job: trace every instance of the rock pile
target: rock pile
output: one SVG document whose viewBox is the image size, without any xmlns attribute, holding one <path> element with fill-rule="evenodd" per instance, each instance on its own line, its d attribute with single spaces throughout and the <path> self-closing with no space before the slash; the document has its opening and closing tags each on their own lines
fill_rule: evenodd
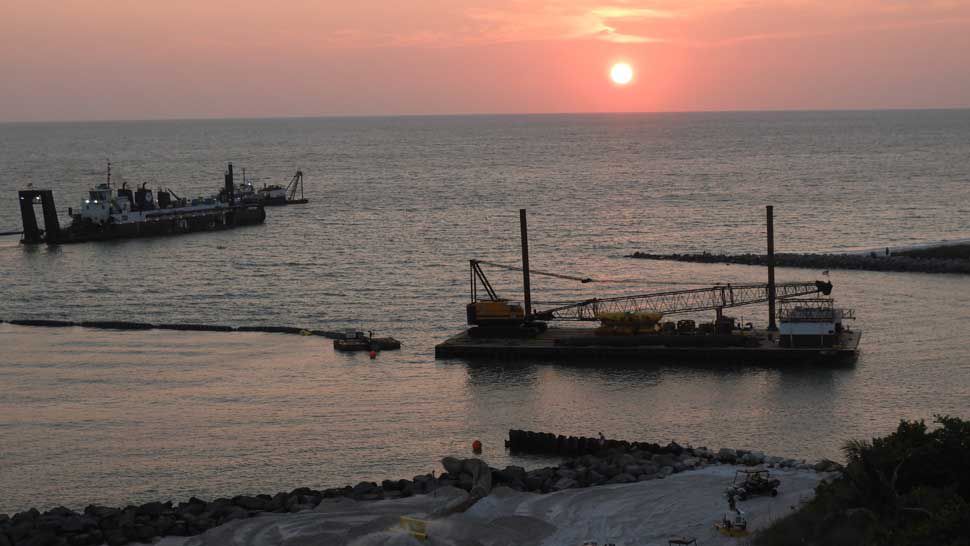
<svg viewBox="0 0 970 546">
<path fill-rule="evenodd" d="M 838 269 L 905 272 L 970 274 L 970 259 L 960 258 L 917 257 L 900 255 L 826 254 L 809 254 L 781 253 L 775 255 L 775 265 L 781 267 L 795 267 L 811 269 Z M 655 254 L 636 252 L 625 257 L 633 258 L 704 263 L 726 263 L 764 266 L 768 264 L 766 255 L 752 254 L 726 255 L 706 253 L 694 254 Z"/>
<path fill-rule="evenodd" d="M 445 458 L 442 463 L 446 471 L 438 476 L 431 474 L 419 475 L 410 480 L 385 480 L 379 484 L 375 482 L 361 482 L 354 486 L 318 490 L 303 488 L 271 495 L 239 496 L 206 501 L 194 497 L 175 505 L 171 502 L 155 502 L 118 508 L 90 505 L 80 513 L 60 506 L 42 513 L 34 508 L 12 516 L 0 515 L 0 546 L 83 546 L 105 544 L 117 546 L 131 542 L 151 542 L 155 537 L 195 535 L 233 520 L 253 517 L 263 513 L 298 512 L 314 508 L 325 498 L 347 497 L 362 501 L 398 498 L 429 493 L 442 486 L 455 486 L 471 493 L 470 498 L 477 500 L 493 487 L 503 485 L 516 490 L 541 493 L 606 484 L 626 483 L 664 478 L 672 474 L 712 464 L 741 464 L 823 471 L 837 471 L 841 466 L 831 461 L 821 461 L 813 465 L 805 462 L 766 456 L 759 452 L 725 449 L 716 452 L 703 448 L 682 447 L 675 443 L 665 445 L 608 441 L 612 447 L 566 459 L 561 465 L 530 470 L 517 466 L 507 466 L 503 469 L 490 468 L 482 460 Z"/>
</svg>

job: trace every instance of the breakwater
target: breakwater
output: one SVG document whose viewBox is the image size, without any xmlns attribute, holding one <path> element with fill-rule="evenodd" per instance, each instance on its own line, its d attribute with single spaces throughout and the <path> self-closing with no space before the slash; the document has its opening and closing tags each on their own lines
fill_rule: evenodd
<svg viewBox="0 0 970 546">
<path fill-rule="evenodd" d="M 149 330 L 153 329 L 164 330 L 219 332 L 257 332 L 319 336 L 334 339 L 343 339 L 347 336 L 344 332 L 313 329 L 290 326 L 238 326 L 180 323 L 159 324 L 125 321 L 78 321 L 35 319 L 15 319 L 11 320 L 0 320 L 0 323 L 6 322 L 10 324 L 22 326 L 58 328 L 59 327 L 78 327 L 115 330 Z"/>
<path fill-rule="evenodd" d="M 841 470 L 840 464 L 825 460 L 812 464 L 806 462 L 767 456 L 759 452 L 725 448 L 717 451 L 669 443 L 664 446 L 654 443 L 585 438 L 510 429 L 509 446 L 516 445 L 517 452 L 568 455 L 560 465 L 528 470 L 511 464 L 502 469 L 488 467 L 481 460 L 446 457 L 441 461 L 445 472 L 420 475 L 407 479 L 359 482 L 355 485 L 320 490 L 304 487 L 274 494 L 241 495 L 207 501 L 193 497 L 184 502 L 152 502 L 120 508 L 90 505 L 78 512 L 61 506 L 45 512 L 32 509 L 9 516 L 0 514 L 0 546 L 35 544 L 82 546 L 97 545 L 120 546 L 129 542 L 150 542 L 157 537 L 195 535 L 228 522 L 267 513 L 295 513 L 314 508 L 325 499 L 342 497 L 364 502 L 426 494 L 447 486 L 463 489 L 477 498 L 497 486 L 541 494 L 568 489 L 662 479 L 672 474 L 719 464 L 776 467 L 828 472 Z"/>
<path fill-rule="evenodd" d="M 963 257 L 922 257 L 922 255 L 882 254 L 875 253 L 865 254 L 827 254 L 781 253 L 775 255 L 775 265 L 779 267 L 793 267 L 811 269 L 836 269 L 899 272 L 970 274 L 970 259 Z M 762 266 L 767 266 L 767 256 L 759 254 L 738 254 L 734 255 L 703 253 L 695 254 L 654 254 L 642 252 L 636 252 L 625 257 L 631 258 L 702 263 L 723 263 Z"/>
</svg>

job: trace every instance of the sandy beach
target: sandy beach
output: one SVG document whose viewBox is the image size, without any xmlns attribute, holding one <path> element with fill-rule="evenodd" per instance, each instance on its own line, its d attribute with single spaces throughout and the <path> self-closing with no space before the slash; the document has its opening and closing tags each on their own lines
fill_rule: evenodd
<svg viewBox="0 0 970 546">
<path fill-rule="evenodd" d="M 446 546 L 578 546 L 588 541 L 631 546 L 666 545 L 669 538 L 682 535 L 695 537 L 703 546 L 736 544 L 739 540 L 722 536 L 713 529 L 713 523 L 728 511 L 723 491 L 730 485 L 737 466 L 715 465 L 650 481 L 566 490 L 543 495 L 497 488 L 466 512 L 431 520 L 428 526 L 429 541 L 423 543 L 406 534 L 397 524 L 401 515 L 425 518 L 465 499 L 467 493 L 452 487 L 437 490 L 437 494 L 374 502 L 358 502 L 344 498 L 324 500 L 315 510 L 294 514 L 273 514 L 231 522 L 198 536 L 186 538 L 169 537 L 160 541 L 158 546 L 245 546 L 323 544 L 338 546 L 395 546 L 428 544 Z M 774 470 L 772 474 L 782 480 L 778 497 L 757 497 L 740 503 L 752 529 L 758 529 L 783 516 L 812 497 L 814 488 L 825 475 L 809 470 Z"/>
</svg>

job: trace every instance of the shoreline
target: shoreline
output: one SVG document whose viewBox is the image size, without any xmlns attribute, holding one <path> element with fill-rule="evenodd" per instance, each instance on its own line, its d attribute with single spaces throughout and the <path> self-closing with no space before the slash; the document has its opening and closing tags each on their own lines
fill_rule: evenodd
<svg viewBox="0 0 970 546">
<path fill-rule="evenodd" d="M 611 446 L 596 453 L 564 458 L 558 466 L 529 470 L 513 465 L 500 469 L 490 467 L 480 460 L 446 457 L 441 461 L 445 471 L 441 475 L 425 474 L 408 479 L 361 482 L 356 485 L 318 490 L 304 487 L 274 494 L 241 495 L 207 501 L 193 497 L 184 502 L 156 501 L 122 508 L 90 505 L 79 512 L 63 507 L 41 512 L 34 508 L 8 516 L 0 513 L 0 546 L 40 541 L 52 544 L 119 546 L 134 542 L 149 542 L 161 537 L 186 537 L 199 535 L 233 521 L 274 514 L 293 514 L 316 510 L 327 501 L 338 502 L 342 499 L 368 504 L 374 501 L 402 499 L 435 493 L 439 489 L 457 488 L 471 495 L 464 510 L 485 496 L 495 487 L 505 487 L 514 491 L 542 495 L 572 489 L 583 489 L 664 479 L 672 475 L 713 466 L 731 466 L 825 473 L 840 471 L 842 465 L 824 459 L 813 464 L 800 460 L 768 456 L 761 452 L 725 448 L 715 451 L 705 448 L 683 447 L 673 442 L 665 446 L 646 443 L 609 441 Z"/>
<path fill-rule="evenodd" d="M 827 270 L 831 269 L 938 274 L 970 274 L 970 243 L 931 246 L 892 252 L 888 254 L 875 252 L 864 254 L 850 253 L 852 254 L 779 253 L 775 254 L 775 266 Z M 711 263 L 767 266 L 767 256 L 762 254 L 714 254 L 708 253 L 678 254 L 655 254 L 638 251 L 623 257 L 629 258 L 700 263 Z"/>
</svg>

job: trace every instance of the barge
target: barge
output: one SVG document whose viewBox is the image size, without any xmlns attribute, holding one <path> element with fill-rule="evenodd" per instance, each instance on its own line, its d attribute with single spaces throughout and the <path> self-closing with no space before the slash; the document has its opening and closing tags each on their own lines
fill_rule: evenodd
<svg viewBox="0 0 970 546">
<path fill-rule="evenodd" d="M 63 244 L 168 235 L 227 229 L 263 223 L 266 216 L 263 204 L 246 202 L 237 196 L 231 162 L 225 173 L 225 184 L 218 195 L 193 199 L 181 199 L 170 190 L 159 190 L 156 194 L 144 184 L 133 191 L 124 183 L 116 190 L 111 183 L 111 169 L 109 162 L 106 181 L 91 189 L 77 210 L 68 208 L 71 223 L 62 229 L 51 190 L 19 190 L 19 200 L 23 224 L 22 244 Z M 43 216 L 43 229 L 38 223 L 35 211 L 36 204 L 41 204 Z"/>
<path fill-rule="evenodd" d="M 749 330 L 731 335 L 730 339 L 700 334 L 677 336 L 633 336 L 620 338 L 598 337 L 593 328 L 571 327 L 549 327 L 544 331 L 526 338 L 488 338 L 476 337 L 465 331 L 435 346 L 435 358 L 440 359 L 483 359 L 509 361 L 521 360 L 570 361 L 601 362 L 605 360 L 642 362 L 660 364 L 675 362 L 711 363 L 715 365 L 728 364 L 775 364 L 852 363 L 857 357 L 861 332 L 847 330 L 840 334 L 836 343 L 815 346 L 805 345 L 791 346 L 784 343 L 784 336 L 764 330 Z"/>
<path fill-rule="evenodd" d="M 845 321 L 856 318 L 852 310 L 835 307 L 831 281 L 817 281 L 775 283 L 773 267 L 769 265 L 768 283 L 714 285 L 710 287 L 544 304 L 531 302 L 530 274 L 541 274 L 588 283 L 591 278 L 529 270 L 525 210 L 519 211 L 522 235 L 522 267 L 470 260 L 471 302 L 465 307 L 469 328 L 434 347 L 436 359 L 465 358 L 559 360 L 635 360 L 651 363 L 678 361 L 782 365 L 799 362 L 822 363 L 851 363 L 857 358 L 861 332 L 850 329 Z M 499 297 L 483 270 L 484 264 L 523 272 L 524 299 L 520 304 Z M 731 308 L 768 303 L 769 327 L 757 330 L 751 323 L 742 324 L 724 312 Z M 697 323 L 694 319 L 668 320 L 672 316 L 691 316 L 703 311 L 714 311 L 713 321 Z M 768 207 L 769 256 L 773 256 L 772 209 Z M 600 322 L 598 327 L 558 326 L 562 323 Z"/>
</svg>

